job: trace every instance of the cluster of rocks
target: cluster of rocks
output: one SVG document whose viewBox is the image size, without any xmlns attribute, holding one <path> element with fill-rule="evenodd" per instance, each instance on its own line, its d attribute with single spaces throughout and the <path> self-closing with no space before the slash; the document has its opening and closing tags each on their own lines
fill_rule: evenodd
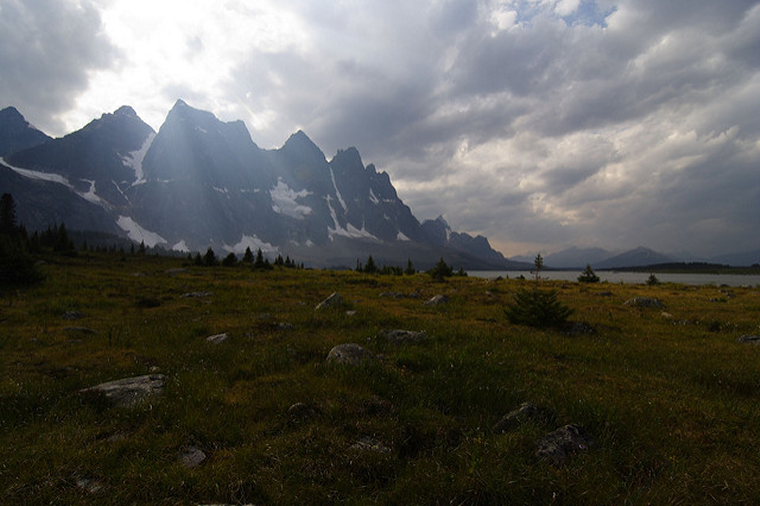
<svg viewBox="0 0 760 506">
<path fill-rule="evenodd" d="M 666 307 L 664 303 L 660 299 L 651 297 L 634 297 L 624 302 L 624 305 L 629 306 L 644 308 L 656 308 L 661 309 Z"/>
<path fill-rule="evenodd" d="M 536 443 L 535 455 L 555 466 L 559 467 L 563 466 L 576 454 L 587 451 L 596 444 L 594 440 L 583 427 L 575 424 L 569 424 L 560 427 L 548 433 Z M 504 433 L 512 431 L 527 423 L 533 423 L 544 425 L 552 422 L 555 417 L 553 411 L 526 402 L 502 417 L 493 428 L 495 433 Z"/>
</svg>

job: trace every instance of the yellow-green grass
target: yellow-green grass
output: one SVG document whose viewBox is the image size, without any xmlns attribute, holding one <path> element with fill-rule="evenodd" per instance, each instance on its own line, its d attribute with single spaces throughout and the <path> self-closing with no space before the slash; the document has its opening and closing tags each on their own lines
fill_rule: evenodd
<svg viewBox="0 0 760 506">
<path fill-rule="evenodd" d="M 760 497 L 760 346 L 736 343 L 740 335 L 760 333 L 760 290 L 734 287 L 730 295 L 713 286 L 586 284 L 542 281 L 576 312 L 571 319 L 592 324 L 597 333 L 572 335 L 509 324 L 503 311 L 515 292 L 532 281 L 453 278 L 442 284 L 423 274 L 402 277 L 290 269 L 256 272 L 244 267 L 186 267 L 184 272 L 166 273 L 183 265 L 179 259 L 91 254 L 74 258 L 54 258 L 42 267 L 47 279 L 39 285 L 5 294 L 0 307 L 0 495 L 7 504 L 186 504 L 209 503 L 302 504 L 364 503 L 413 504 L 649 504 L 756 503 Z M 165 394 L 133 408 L 113 408 L 83 399 L 78 390 L 106 381 L 147 373 L 156 366 L 168 378 Z M 548 432 L 569 422 L 584 426 L 597 444 L 558 468 L 535 457 L 536 442 Z M 526 400 L 553 411 L 549 421 L 529 422 L 504 435 L 491 429 L 504 414 Z M 382 358 L 359 367 L 326 364 L 325 357 L 334 344 L 359 342 Z M 390 344 L 374 337 L 380 329 L 426 330 L 431 339 L 419 344 Z M 186 468 L 177 459 L 184 446 L 199 446 L 209 458 L 199 467 Z M 343 295 L 350 307 L 316 312 L 313 307 L 335 290 Z M 666 309 L 642 309 L 622 304 L 634 296 L 660 297 Z M 391 452 L 358 450 L 351 446 L 365 436 L 380 442 Z M 288 415 L 288 407 L 299 401 L 315 407 L 314 413 L 299 420 Z M 422 302 L 436 294 L 449 295 L 449 303 L 426 307 Z M 103 488 L 93 493 L 76 484 L 82 478 L 97 481 Z M 205 337 L 226 331 L 228 341 L 211 345 Z M 418 298 L 380 297 L 383 292 L 418 293 Z M 73 322 L 62 318 L 65 311 L 79 311 L 86 316 Z M 182 297 L 186 292 L 213 291 L 209 297 Z M 94 329 L 95 335 L 65 329 L 73 326 Z"/>
</svg>

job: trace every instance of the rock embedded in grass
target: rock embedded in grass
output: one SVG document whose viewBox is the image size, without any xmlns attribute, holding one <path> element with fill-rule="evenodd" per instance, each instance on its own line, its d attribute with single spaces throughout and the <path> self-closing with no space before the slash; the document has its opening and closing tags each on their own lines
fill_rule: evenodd
<svg viewBox="0 0 760 506">
<path fill-rule="evenodd" d="M 428 340 L 429 338 L 426 332 L 422 331 L 415 331 L 399 329 L 387 329 L 379 332 L 376 337 L 379 339 L 383 339 L 389 342 L 397 344 L 417 344 Z"/>
<path fill-rule="evenodd" d="M 382 454 L 386 454 L 391 453 L 391 449 L 383 443 L 376 439 L 369 437 L 363 437 L 349 447 L 349 450 L 364 452 L 372 452 Z"/>
<path fill-rule="evenodd" d="M 93 335 L 98 333 L 95 330 L 87 327 L 79 327 L 69 326 L 71 327 L 66 327 L 65 326 L 64 331 L 70 332 L 74 332 L 76 333 Z"/>
<path fill-rule="evenodd" d="M 646 308 L 662 308 L 666 307 L 664 303 L 659 299 L 651 297 L 634 297 L 624 302 L 624 305 L 629 306 L 641 307 Z"/>
<path fill-rule="evenodd" d="M 193 446 L 187 446 L 180 452 L 179 461 L 185 468 L 194 468 L 199 466 L 208 459 L 207 455 L 200 448 Z"/>
<path fill-rule="evenodd" d="M 163 374 L 152 374 L 121 379 L 99 384 L 95 386 L 80 390 L 79 393 L 86 397 L 91 396 L 95 398 L 105 398 L 112 406 L 119 407 L 131 407 L 140 403 L 150 397 L 162 394 L 165 388 L 166 378 Z"/>
<path fill-rule="evenodd" d="M 63 313 L 62 318 L 65 320 L 76 320 L 84 318 L 86 316 L 85 314 L 78 311 L 67 311 Z"/>
<path fill-rule="evenodd" d="M 224 342 L 228 340 L 230 336 L 226 333 L 221 333 L 219 334 L 213 335 L 206 337 L 206 341 L 212 344 L 219 344 Z"/>
<path fill-rule="evenodd" d="M 531 403 L 525 402 L 518 407 L 505 415 L 494 425 L 493 430 L 496 433 L 503 433 L 511 431 L 528 422 L 545 422 L 551 417 L 551 413 L 547 409 L 539 407 Z"/>
<path fill-rule="evenodd" d="M 181 295 L 181 297 L 186 298 L 199 298 L 208 297 L 213 295 L 213 292 L 205 291 L 200 291 L 196 292 L 188 292 Z"/>
<path fill-rule="evenodd" d="M 287 410 L 287 414 L 291 422 L 302 422 L 313 418 L 319 414 L 319 409 L 313 405 L 301 402 L 298 402 L 291 405 Z"/>
<path fill-rule="evenodd" d="M 359 365 L 365 362 L 376 358 L 374 354 L 358 344 L 352 343 L 346 343 L 335 346 L 331 349 L 326 358 L 327 362 L 331 362 L 340 364 L 355 365 Z"/>
<path fill-rule="evenodd" d="M 580 426 L 571 424 L 563 426 L 548 434 L 538 442 L 536 453 L 537 456 L 548 461 L 555 466 L 560 467 L 566 464 L 570 457 L 578 453 L 588 451 L 594 442 L 590 435 Z"/>
<path fill-rule="evenodd" d="M 448 296 L 439 294 L 434 296 L 423 304 L 431 306 L 444 304 L 449 302 L 449 298 Z"/>
<path fill-rule="evenodd" d="M 315 307 L 315 310 L 320 310 L 334 307 L 338 307 L 345 306 L 345 301 L 343 297 L 338 293 L 334 292 Z"/>
<path fill-rule="evenodd" d="M 751 344 L 760 345 L 760 335 L 743 335 L 737 339 L 738 344 L 739 343 L 746 343 Z"/>
</svg>

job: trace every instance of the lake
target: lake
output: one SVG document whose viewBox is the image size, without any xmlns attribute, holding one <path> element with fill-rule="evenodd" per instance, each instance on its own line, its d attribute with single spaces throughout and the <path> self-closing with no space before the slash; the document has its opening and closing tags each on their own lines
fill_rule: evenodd
<svg viewBox="0 0 760 506">
<path fill-rule="evenodd" d="M 691 285 L 705 285 L 752 286 L 760 286 L 760 275 L 716 274 L 686 273 L 655 273 L 656 277 L 662 282 L 670 282 Z M 596 271 L 596 274 L 602 282 L 621 283 L 646 283 L 650 273 L 638 272 Z M 493 279 L 499 276 L 512 279 L 516 278 L 522 275 L 529 279 L 531 278 L 531 273 L 527 271 L 466 271 L 471 276 Z M 582 270 L 572 271 L 542 271 L 540 277 L 553 280 L 576 281 Z"/>
</svg>

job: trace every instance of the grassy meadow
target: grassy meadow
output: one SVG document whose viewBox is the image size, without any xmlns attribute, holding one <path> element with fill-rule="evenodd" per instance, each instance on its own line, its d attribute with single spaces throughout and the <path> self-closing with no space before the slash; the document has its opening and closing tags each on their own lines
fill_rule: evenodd
<svg viewBox="0 0 760 506">
<path fill-rule="evenodd" d="M 0 495 L 2 504 L 208 504 L 758 504 L 760 490 L 760 346 L 736 342 L 741 335 L 760 335 L 760 288 L 721 288 L 713 286 L 590 284 L 544 281 L 574 313 L 570 320 L 589 324 L 597 332 L 573 334 L 509 324 L 503 312 L 516 291 L 532 281 L 453 278 L 437 283 L 428 275 L 380 276 L 348 272 L 283 269 L 256 272 L 244 267 L 195 267 L 178 259 L 89 253 L 73 258 L 51 258 L 43 267 L 45 282 L 5 294 L 0 301 Z M 167 375 L 166 392 L 132 408 L 111 407 L 84 398 L 78 390 L 106 381 L 152 372 Z M 536 457 L 536 442 L 556 428 L 571 423 L 584 427 L 596 443 L 560 467 Z M 527 422 L 503 434 L 492 429 L 502 416 L 527 401 L 551 411 L 549 418 Z M 324 361 L 332 346 L 357 342 L 381 357 L 360 366 L 338 365 Z M 418 344 L 395 344 L 376 337 L 380 330 L 395 329 L 424 330 L 431 338 Z M 623 302 L 637 296 L 657 297 L 667 305 L 664 309 L 628 307 Z M 348 307 L 316 311 L 314 307 L 334 291 L 347 300 Z M 208 457 L 194 468 L 181 463 L 180 454 L 192 445 Z M 450 297 L 447 304 L 426 307 L 422 302 L 439 293 Z M 227 341 L 212 345 L 205 337 L 227 332 Z M 309 407 L 298 416 L 288 409 L 297 402 Z M 191 292 L 212 292 L 204 297 L 182 297 Z M 80 313 L 76 321 L 64 319 L 66 312 Z M 387 297 L 389 291 L 414 297 Z"/>
</svg>

